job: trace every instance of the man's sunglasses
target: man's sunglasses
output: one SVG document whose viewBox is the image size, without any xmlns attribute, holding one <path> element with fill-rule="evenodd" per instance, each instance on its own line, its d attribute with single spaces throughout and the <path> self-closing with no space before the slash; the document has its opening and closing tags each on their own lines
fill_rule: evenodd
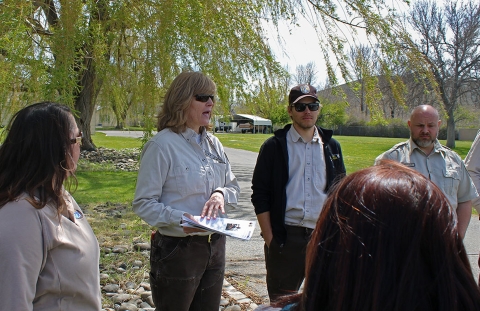
<svg viewBox="0 0 480 311">
<path fill-rule="evenodd" d="M 313 103 L 307 103 L 309 104 L 303 103 L 296 103 L 292 105 L 291 106 L 295 108 L 295 111 L 300 112 L 306 111 L 305 110 L 308 105 L 308 109 L 311 111 L 316 111 L 319 109 L 320 105 L 320 103 L 319 102 L 315 102 Z"/>
<path fill-rule="evenodd" d="M 198 95 L 194 95 L 195 99 L 198 101 L 206 103 L 210 99 L 211 99 L 213 103 L 214 101 L 214 95 L 196 94 Z"/>
</svg>

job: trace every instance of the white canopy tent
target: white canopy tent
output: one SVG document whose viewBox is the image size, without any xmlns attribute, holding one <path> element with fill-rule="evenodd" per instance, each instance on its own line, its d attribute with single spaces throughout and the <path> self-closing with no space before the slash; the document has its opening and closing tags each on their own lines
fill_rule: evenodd
<svg viewBox="0 0 480 311">
<path fill-rule="evenodd" d="M 232 122 L 236 122 L 238 124 L 237 128 L 242 128 L 240 124 L 249 124 L 253 126 L 248 130 L 253 132 L 254 133 L 259 133 L 257 132 L 264 133 L 271 132 L 272 127 L 272 123 L 271 120 L 263 118 L 258 116 L 246 114 L 235 114 L 234 116 L 233 114 Z M 245 131 L 242 129 L 242 132 L 247 132 Z"/>
</svg>

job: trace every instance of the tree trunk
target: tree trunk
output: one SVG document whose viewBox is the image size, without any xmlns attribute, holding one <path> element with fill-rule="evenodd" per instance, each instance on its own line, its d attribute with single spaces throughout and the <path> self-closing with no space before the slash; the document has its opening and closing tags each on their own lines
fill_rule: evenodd
<svg viewBox="0 0 480 311">
<path fill-rule="evenodd" d="M 115 128 L 115 129 L 119 129 L 121 130 L 125 128 L 124 123 L 122 121 L 117 119 L 117 124 Z"/>
<path fill-rule="evenodd" d="M 76 94 L 75 109 L 78 113 L 77 120 L 78 125 L 83 134 L 82 145 L 82 150 L 96 150 L 96 147 L 91 138 L 91 134 L 90 125 L 93 114 L 96 94 L 94 87 L 96 82 L 96 74 L 92 58 L 85 57 L 84 60 L 85 69 L 82 69 L 79 75 L 79 88 L 80 92 Z"/>
<path fill-rule="evenodd" d="M 365 102 L 364 103 L 365 99 L 365 84 L 363 79 L 362 78 L 361 87 L 361 96 L 360 100 L 361 112 L 365 112 L 365 116 L 366 115 Z"/>
<path fill-rule="evenodd" d="M 83 132 L 82 147 L 83 150 L 96 150 L 96 147 L 91 138 L 91 133 L 90 126 L 95 106 L 96 99 L 99 93 L 103 80 L 99 78 L 96 69 L 94 53 L 94 42 L 99 39 L 94 36 L 94 31 L 90 29 L 90 33 L 83 47 L 83 64 L 77 69 L 78 79 L 78 90 L 75 94 L 75 108 L 78 112 L 77 121 L 81 131 Z M 91 13 L 92 19 L 102 22 L 109 19 L 108 8 L 108 0 L 98 0 L 93 8 Z M 103 56 L 108 62 L 110 42 L 105 42 L 108 46 Z M 109 28 L 104 29 L 106 34 L 105 37 L 108 37 Z"/>
<path fill-rule="evenodd" d="M 448 109 L 447 112 L 448 117 L 447 118 L 447 141 L 446 146 L 453 149 L 454 147 L 455 149 L 455 122 L 454 118 L 453 109 Z"/>
<path fill-rule="evenodd" d="M 79 114 L 77 121 L 80 128 L 83 132 L 82 147 L 83 150 L 96 150 L 96 147 L 91 138 L 91 132 L 90 127 L 91 121 L 95 107 L 95 103 L 101 87 L 103 83 L 103 79 L 97 75 L 94 53 L 94 47 L 95 41 L 100 39 L 94 36 L 95 31 L 90 30 L 90 34 L 83 47 L 83 64 L 78 70 L 78 93 L 75 93 L 75 108 Z M 92 9 L 91 15 L 96 21 L 101 22 L 107 21 L 110 17 L 108 13 L 108 0 L 97 0 L 95 5 Z M 103 56 L 108 63 L 110 55 L 109 52 L 111 42 L 105 41 L 107 47 Z M 109 27 L 102 30 L 105 32 L 105 38 L 108 38 Z"/>
</svg>

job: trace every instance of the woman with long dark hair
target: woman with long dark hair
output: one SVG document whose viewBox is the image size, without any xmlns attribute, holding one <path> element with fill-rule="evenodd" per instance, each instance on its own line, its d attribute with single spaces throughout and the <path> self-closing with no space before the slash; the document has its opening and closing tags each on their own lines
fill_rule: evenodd
<svg viewBox="0 0 480 311">
<path fill-rule="evenodd" d="M 342 180 L 328 198 L 318 221 L 308 248 L 305 288 L 301 296 L 285 298 L 282 304 L 283 310 L 330 311 L 433 311 L 480 310 L 480 291 L 475 282 L 464 246 L 458 232 L 456 216 L 448 201 L 439 188 L 419 173 L 396 162 L 384 161 L 379 165 L 355 172 Z"/>
<path fill-rule="evenodd" d="M 5 132 L 6 136 L 0 148 L 0 310 L 87 310 L 97 311 L 101 309 L 101 300 L 99 280 L 99 247 L 96 238 L 83 213 L 73 198 L 64 187 L 65 182 L 74 176 L 80 153 L 81 135 L 70 109 L 66 106 L 50 102 L 42 102 L 24 108 L 15 114 Z"/>
</svg>

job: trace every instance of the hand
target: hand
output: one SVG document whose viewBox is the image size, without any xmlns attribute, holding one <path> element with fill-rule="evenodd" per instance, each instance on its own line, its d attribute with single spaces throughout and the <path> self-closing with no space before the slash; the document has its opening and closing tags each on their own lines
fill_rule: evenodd
<svg viewBox="0 0 480 311">
<path fill-rule="evenodd" d="M 270 230 L 270 232 L 266 234 L 262 232 L 262 236 L 268 248 L 270 248 L 270 245 L 273 238 L 273 234 Z"/>
<path fill-rule="evenodd" d="M 223 214 L 225 213 L 224 206 L 224 198 L 222 193 L 218 192 L 213 192 L 210 197 L 208 201 L 205 204 L 203 208 L 202 212 L 200 216 L 203 217 L 207 216 L 207 219 L 210 219 L 211 217 L 216 218 L 218 214 L 218 210 L 219 211 Z"/>
<path fill-rule="evenodd" d="M 184 233 L 189 234 L 197 232 L 205 232 L 207 231 L 197 228 L 187 227 L 183 227 L 183 229 Z M 196 222 L 196 221 L 192 215 L 188 213 L 184 213 L 183 215 L 191 219 Z"/>
</svg>

